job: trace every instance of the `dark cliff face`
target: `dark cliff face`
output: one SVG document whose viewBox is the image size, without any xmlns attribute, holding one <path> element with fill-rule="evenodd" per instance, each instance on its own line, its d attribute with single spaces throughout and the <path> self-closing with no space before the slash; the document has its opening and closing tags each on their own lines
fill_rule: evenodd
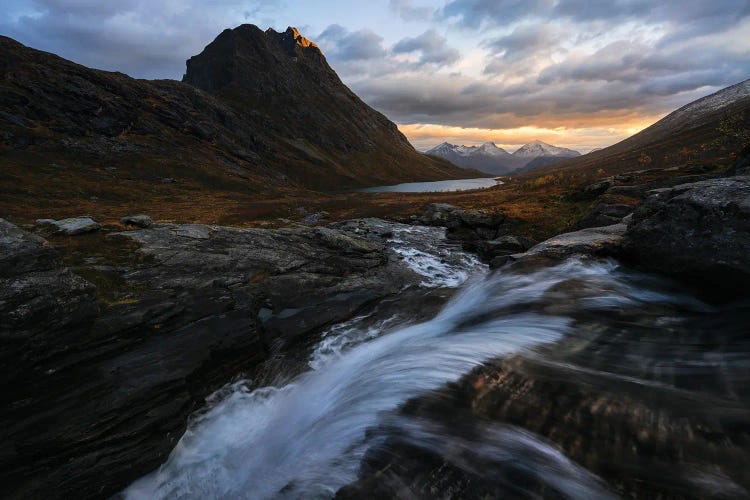
<svg viewBox="0 0 750 500">
<path fill-rule="evenodd" d="M 417 153 L 387 118 L 367 106 L 343 85 L 318 48 L 292 28 L 284 33 L 264 32 L 253 26 L 245 25 L 224 32 L 199 55 L 190 59 L 184 83 L 166 80 L 154 81 L 136 80 L 125 75 L 86 68 L 48 53 L 31 49 L 9 38 L 0 37 L 0 154 L 4 157 L 14 184 L 0 184 L 4 191 L 23 188 L 38 197 L 47 195 L 36 188 L 49 183 L 41 166 L 74 164 L 77 170 L 65 183 L 111 183 L 112 192 L 118 190 L 110 178 L 93 179 L 104 167 L 116 167 L 135 183 L 117 196 L 140 198 L 145 193 L 139 183 L 173 177 L 195 192 L 203 189 L 260 192 L 292 188 L 334 189 L 411 181 L 465 177 L 465 172 L 445 162 L 436 161 Z"/>
<path fill-rule="evenodd" d="M 276 148 L 288 155 L 293 162 L 298 157 L 307 158 L 313 163 L 328 160 L 338 175 L 362 178 L 373 177 L 380 171 L 390 177 L 399 175 L 398 170 L 406 167 L 419 177 L 430 170 L 438 177 L 446 165 L 417 153 L 392 122 L 359 99 L 337 76 L 318 47 L 291 27 L 281 34 L 271 29 L 264 32 L 252 25 L 244 25 L 222 33 L 198 55 L 189 60 L 183 81 L 218 97 L 239 112 L 253 111 L 267 129 L 273 130 Z"/>
</svg>

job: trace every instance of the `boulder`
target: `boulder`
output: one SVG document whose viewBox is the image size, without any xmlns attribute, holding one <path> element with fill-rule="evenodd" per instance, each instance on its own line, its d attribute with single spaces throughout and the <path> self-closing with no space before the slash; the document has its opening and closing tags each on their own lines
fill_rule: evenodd
<svg viewBox="0 0 750 500">
<path fill-rule="evenodd" d="M 628 228 L 624 243 L 626 252 L 644 268 L 665 273 L 703 284 L 711 283 L 716 292 L 747 295 L 750 285 L 750 176 L 738 176 L 682 185 L 656 192 L 636 210 Z"/>
<path fill-rule="evenodd" d="M 135 215 L 129 215 L 124 217 L 119 220 L 124 225 L 129 226 L 133 226 L 143 228 L 150 228 L 153 224 L 153 220 L 148 215 L 140 214 Z"/>
<path fill-rule="evenodd" d="M 628 226 L 624 223 L 603 227 L 589 228 L 574 232 L 562 234 L 549 239 L 533 247 L 526 253 L 512 256 L 514 260 L 525 259 L 531 259 L 541 257 L 559 259 L 565 258 L 577 254 L 596 256 L 616 256 L 620 253 L 624 235 Z"/>
<path fill-rule="evenodd" d="M 77 235 L 97 231 L 102 228 L 100 224 L 90 217 L 82 216 L 83 217 L 68 218 L 59 220 L 49 219 L 39 219 L 35 222 L 39 225 L 46 225 L 55 227 L 58 233 L 69 235 Z"/>
<path fill-rule="evenodd" d="M 567 195 L 567 198 L 572 201 L 586 201 L 593 200 L 604 193 L 615 184 L 614 178 L 607 178 L 593 184 L 582 187 Z"/>
<path fill-rule="evenodd" d="M 450 213 L 445 221 L 446 231 L 446 238 L 453 240 L 470 241 L 479 240 L 491 240 L 496 238 L 505 229 L 506 217 L 501 214 L 492 215 L 478 210 L 457 210 Z"/>
<path fill-rule="evenodd" d="M 460 210 L 456 206 L 444 203 L 431 203 L 427 208 L 421 219 L 426 225 L 444 225 L 451 213 Z"/>
</svg>

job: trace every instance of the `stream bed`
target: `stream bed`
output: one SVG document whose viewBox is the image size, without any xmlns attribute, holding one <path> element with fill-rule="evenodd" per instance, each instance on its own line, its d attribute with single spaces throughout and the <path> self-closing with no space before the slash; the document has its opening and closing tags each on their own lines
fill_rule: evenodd
<svg viewBox="0 0 750 500">
<path fill-rule="evenodd" d="M 452 297 L 432 319 L 412 324 L 408 314 L 370 312 L 325 330 L 309 351 L 307 369 L 289 381 L 261 388 L 246 380 L 227 387 L 192 423 L 162 468 L 134 483 L 123 494 L 129 499 L 228 498 L 314 498 L 386 496 L 409 490 L 415 498 L 429 498 L 437 491 L 453 491 L 456 499 L 507 496 L 522 498 L 616 498 L 625 494 L 665 493 L 670 498 L 745 498 L 748 494 L 748 421 L 750 378 L 747 305 L 717 306 L 704 303 L 668 280 L 623 268 L 617 261 L 574 257 L 554 265 L 512 266 L 493 272 L 466 257 L 460 267 L 440 268 L 445 259 L 404 247 L 395 250 L 425 277 L 424 287 L 456 288 Z M 652 480 L 658 484 L 652 489 L 629 485 Z"/>
</svg>

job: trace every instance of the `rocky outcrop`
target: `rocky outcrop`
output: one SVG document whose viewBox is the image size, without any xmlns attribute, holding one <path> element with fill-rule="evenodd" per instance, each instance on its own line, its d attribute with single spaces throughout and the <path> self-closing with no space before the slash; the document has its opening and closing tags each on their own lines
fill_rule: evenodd
<svg viewBox="0 0 750 500">
<path fill-rule="evenodd" d="M 705 285 L 711 284 L 717 294 L 746 294 L 750 283 L 750 188 L 750 177 L 730 177 L 677 186 L 670 189 L 659 190 L 637 209 L 629 225 L 625 241 L 626 252 L 642 267 L 676 276 Z"/>
<path fill-rule="evenodd" d="M 511 234 L 518 224 L 514 221 L 501 214 L 488 214 L 479 210 L 465 210 L 449 204 L 439 203 L 434 203 L 429 205 L 419 221 L 423 224 L 441 226 L 446 227 L 446 238 L 456 241 L 460 241 L 464 250 L 476 253 L 485 263 L 492 263 L 493 267 L 498 267 L 505 262 L 504 257 L 527 250 L 537 243 L 528 238 Z"/>
<path fill-rule="evenodd" d="M 31 376 L 27 369 L 39 370 L 39 364 L 67 350 L 69 344 L 79 341 L 79 329 L 91 323 L 98 312 L 93 285 L 63 267 L 57 252 L 46 244 L 45 240 L 21 230 L 0 218 L 0 337 L 2 344 L 0 351 L 0 363 L 3 367 L 3 378 L 7 381 L 18 381 Z M 5 390 L 16 390 L 4 385 Z"/>
<path fill-rule="evenodd" d="M 417 285 L 424 278 L 410 270 L 387 245 L 387 231 L 368 231 L 366 237 L 346 227 L 263 230 L 197 225 L 162 225 L 115 234 L 96 233 L 75 238 L 93 238 L 89 244 L 97 249 L 122 247 L 127 260 L 75 267 L 88 281 L 63 266 L 55 250 L 40 238 L 0 220 L 0 336 L 3 370 L 0 386 L 3 410 L 0 414 L 0 472 L 5 498 L 99 498 L 109 496 L 160 464 L 183 433 L 188 415 L 204 405 L 204 398 L 240 374 L 250 375 L 273 352 L 278 354 L 329 323 L 341 321 L 410 285 Z M 295 370 L 291 361 L 285 370 Z"/>
</svg>

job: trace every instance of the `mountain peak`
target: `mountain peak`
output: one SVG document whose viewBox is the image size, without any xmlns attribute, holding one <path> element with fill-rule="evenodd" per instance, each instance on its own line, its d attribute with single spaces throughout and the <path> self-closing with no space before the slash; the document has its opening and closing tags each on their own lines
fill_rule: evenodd
<svg viewBox="0 0 750 500">
<path fill-rule="evenodd" d="M 314 48 L 318 48 L 318 46 L 300 33 L 296 27 L 288 27 L 283 36 L 285 40 L 293 40 L 294 44 L 302 47 L 303 48 L 313 47 Z"/>
<path fill-rule="evenodd" d="M 276 93 L 284 94 L 283 89 L 275 88 L 282 83 L 290 87 L 294 87 L 294 80 L 306 79 L 301 73 L 317 75 L 316 81 L 327 81 L 340 86 L 340 81 L 328 64 L 316 44 L 301 35 L 297 28 L 291 27 L 280 33 L 271 28 L 264 31 L 252 24 L 244 24 L 232 29 L 224 30 L 216 39 L 206 46 L 202 53 L 192 57 L 187 62 L 187 71 L 182 81 L 209 92 L 216 93 L 230 87 L 253 87 L 250 93 L 257 94 L 276 89 Z M 260 93 L 259 85 L 269 86 Z"/>
<path fill-rule="evenodd" d="M 537 139 L 524 145 L 512 154 L 515 156 L 523 158 L 534 158 L 543 156 L 550 157 L 569 157 L 580 156 L 579 152 L 570 149 L 554 146 Z"/>
</svg>

